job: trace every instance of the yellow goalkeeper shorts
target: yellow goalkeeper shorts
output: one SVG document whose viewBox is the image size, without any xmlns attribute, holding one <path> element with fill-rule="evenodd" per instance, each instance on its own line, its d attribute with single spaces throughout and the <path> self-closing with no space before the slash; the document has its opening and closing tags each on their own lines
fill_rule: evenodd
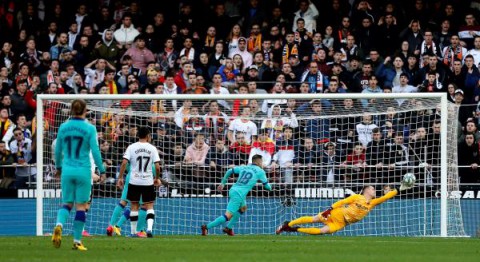
<svg viewBox="0 0 480 262">
<path fill-rule="evenodd" d="M 337 209 L 338 210 L 332 210 L 330 217 L 327 218 L 327 219 L 320 221 L 324 224 L 329 227 L 330 230 L 329 233 L 334 233 L 344 228 L 347 224 L 341 211 Z M 322 212 L 318 214 L 319 218 L 323 216 L 321 214 L 324 212 Z"/>
</svg>

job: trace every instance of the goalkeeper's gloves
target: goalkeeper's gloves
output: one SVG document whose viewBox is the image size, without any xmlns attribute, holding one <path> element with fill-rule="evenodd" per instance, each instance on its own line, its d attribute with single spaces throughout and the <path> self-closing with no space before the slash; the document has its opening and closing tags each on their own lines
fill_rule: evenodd
<svg viewBox="0 0 480 262">
<path fill-rule="evenodd" d="M 406 183 L 403 181 L 402 181 L 400 186 L 399 191 L 402 191 L 407 190 L 413 188 L 413 184 L 410 185 Z"/>
<path fill-rule="evenodd" d="M 321 213 L 321 216 L 325 218 L 326 219 L 330 217 L 331 213 L 331 212 L 333 209 L 334 208 L 330 207 L 328 209 Z"/>
</svg>

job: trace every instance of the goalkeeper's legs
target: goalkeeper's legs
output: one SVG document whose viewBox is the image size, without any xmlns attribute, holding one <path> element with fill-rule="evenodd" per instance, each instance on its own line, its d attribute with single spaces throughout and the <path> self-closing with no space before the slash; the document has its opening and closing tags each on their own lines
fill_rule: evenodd
<svg viewBox="0 0 480 262">
<path fill-rule="evenodd" d="M 315 221 L 318 219 L 314 219 L 317 217 L 315 216 L 305 216 L 298 218 L 289 222 L 288 225 L 290 227 L 292 227 L 296 225 L 303 224 L 318 222 L 321 222 L 319 221 Z"/>
<path fill-rule="evenodd" d="M 327 234 L 330 233 L 330 227 L 327 225 L 326 225 L 321 228 L 293 228 L 297 230 L 295 231 L 298 232 L 313 235 Z"/>
</svg>

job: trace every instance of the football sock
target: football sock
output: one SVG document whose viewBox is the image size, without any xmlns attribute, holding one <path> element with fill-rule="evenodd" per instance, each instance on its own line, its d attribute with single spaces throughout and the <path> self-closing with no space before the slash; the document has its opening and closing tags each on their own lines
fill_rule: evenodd
<svg viewBox="0 0 480 262">
<path fill-rule="evenodd" d="M 236 211 L 238 212 L 235 212 L 227 225 L 227 228 L 232 229 L 233 229 L 233 228 L 238 221 L 241 215 L 243 215 L 244 212 L 240 211 Z"/>
<path fill-rule="evenodd" d="M 313 217 L 311 216 L 304 216 L 297 219 L 290 221 L 288 225 L 289 226 L 291 227 L 296 225 L 298 224 L 302 224 L 313 223 Z"/>
<path fill-rule="evenodd" d="M 85 211 L 81 210 L 77 210 L 75 215 L 74 224 L 73 222 L 74 233 L 73 231 L 74 242 L 78 242 L 77 243 L 81 241 L 83 228 L 84 228 L 86 219 L 86 215 Z"/>
<path fill-rule="evenodd" d="M 146 211 L 146 217 L 147 227 L 147 231 L 149 231 L 151 232 L 153 228 L 154 218 L 155 218 L 154 209 L 150 209 Z"/>
<path fill-rule="evenodd" d="M 137 233 L 136 228 L 137 228 L 138 216 L 138 211 L 131 211 L 130 214 L 131 231 L 132 236 L 133 235 Z"/>
<path fill-rule="evenodd" d="M 224 223 L 229 220 L 227 218 L 225 215 L 223 215 L 216 218 L 216 219 L 208 224 L 207 225 L 207 229 L 209 229 L 213 227 L 215 227 Z"/>
<path fill-rule="evenodd" d="M 115 226 L 120 227 L 129 219 L 130 219 L 130 213 L 131 213 L 130 209 L 126 208 L 125 207 L 123 214 L 118 221 Z"/>
<path fill-rule="evenodd" d="M 140 208 L 138 215 L 137 232 L 144 231 L 146 227 L 147 215 L 147 210 L 144 208 Z"/>
<path fill-rule="evenodd" d="M 88 214 L 89 209 L 86 209 L 85 212 L 86 217 Z M 84 223 L 84 228 L 82 230 L 82 234 L 84 230 L 85 232 L 85 224 L 87 223 Z"/>
<path fill-rule="evenodd" d="M 118 219 L 126 207 L 121 204 L 122 203 L 118 203 L 115 208 L 111 217 L 110 222 L 109 224 L 113 226 L 114 224 L 115 226 L 118 220 Z"/>
<path fill-rule="evenodd" d="M 298 232 L 304 233 L 312 235 L 317 235 L 321 234 L 321 230 L 318 228 L 298 228 L 297 231 Z"/>
<path fill-rule="evenodd" d="M 63 227 L 63 226 L 66 222 L 68 218 L 69 214 L 71 210 L 70 206 L 64 205 L 59 209 L 57 215 L 57 221 L 56 225 L 59 225 Z"/>
</svg>

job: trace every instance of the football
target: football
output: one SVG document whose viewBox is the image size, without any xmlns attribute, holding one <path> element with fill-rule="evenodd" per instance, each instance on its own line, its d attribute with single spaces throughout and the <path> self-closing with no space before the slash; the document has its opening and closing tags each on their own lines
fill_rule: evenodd
<svg viewBox="0 0 480 262">
<path fill-rule="evenodd" d="M 403 181 L 406 185 L 411 186 L 415 183 L 416 179 L 415 175 L 412 173 L 406 173 L 403 178 Z"/>
</svg>

